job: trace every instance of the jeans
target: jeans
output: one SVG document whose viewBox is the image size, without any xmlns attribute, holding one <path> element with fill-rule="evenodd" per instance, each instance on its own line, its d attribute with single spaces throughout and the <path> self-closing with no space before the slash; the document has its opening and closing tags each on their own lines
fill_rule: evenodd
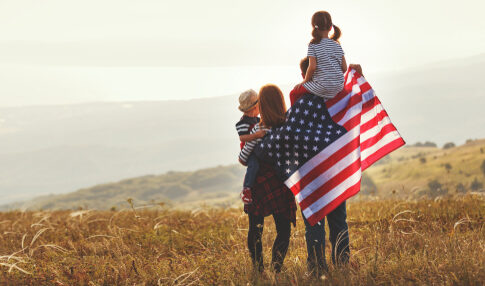
<svg viewBox="0 0 485 286">
<path fill-rule="evenodd" d="M 288 249 L 291 232 L 291 221 L 283 215 L 273 214 L 273 218 L 275 222 L 277 234 L 272 249 L 272 260 L 271 264 L 273 269 L 277 273 L 281 271 L 282 265 Z M 262 236 L 264 224 L 264 216 L 253 215 L 249 213 L 248 215 L 249 219 L 249 224 L 248 239 L 247 241 L 250 254 L 255 270 L 260 272 L 264 271 L 262 249 Z"/>
<path fill-rule="evenodd" d="M 349 243 L 348 226 L 346 220 L 346 203 L 345 201 L 334 210 L 326 216 L 329 226 L 330 234 L 329 239 L 332 245 L 332 262 L 335 264 L 347 263 L 350 255 Z M 308 257 L 307 260 L 308 270 L 317 273 L 327 269 L 327 266 L 325 256 L 325 218 L 313 226 L 310 225 L 303 215 L 305 226 L 305 236 L 306 240 Z"/>
<path fill-rule="evenodd" d="M 257 174 L 259 170 L 259 163 L 258 159 L 255 154 L 250 154 L 247 161 L 247 167 L 246 174 L 244 180 L 243 186 L 248 188 L 252 188 L 256 179 Z"/>
</svg>

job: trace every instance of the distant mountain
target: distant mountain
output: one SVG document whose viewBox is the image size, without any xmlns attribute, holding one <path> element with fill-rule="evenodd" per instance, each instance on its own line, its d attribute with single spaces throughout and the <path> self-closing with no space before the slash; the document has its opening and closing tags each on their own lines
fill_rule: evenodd
<svg viewBox="0 0 485 286">
<path fill-rule="evenodd" d="M 19 108 L 0 108 L 0 185 L 1 203 L 30 198 L 36 195 L 74 191 L 82 187 L 123 178 L 163 172 L 171 170 L 192 170 L 222 164 L 232 163 L 236 161 L 239 144 L 234 125 L 241 115 L 237 108 L 237 96 L 223 97 L 185 101 L 110 103 L 100 103 L 60 106 L 25 107 Z"/>
<path fill-rule="evenodd" d="M 142 102 L 97 103 L 70 105 L 0 108 L 0 204 L 29 199 L 35 196 L 71 192 L 84 187 L 126 178 L 166 172 L 171 170 L 188 171 L 219 165 L 233 164 L 236 160 L 239 144 L 234 125 L 241 115 L 237 108 L 237 95 L 193 100 Z M 429 140 L 441 146 L 446 142 L 462 143 L 469 138 L 485 138 L 485 117 L 483 113 L 485 98 L 481 84 L 482 67 L 485 62 L 485 54 L 476 57 L 445 62 L 402 71 L 366 75 L 402 136 L 410 143 Z"/>
<path fill-rule="evenodd" d="M 228 207 L 241 205 L 238 196 L 246 169 L 238 165 L 216 167 L 190 172 L 171 172 L 161 175 L 151 175 L 127 179 L 118 182 L 98 185 L 67 194 L 39 197 L 29 202 L 13 204 L 0 207 L 1 211 L 15 208 L 26 209 L 109 209 L 113 207 L 118 209 L 130 207 L 128 200 L 132 199 L 135 206 L 150 205 L 162 203 L 177 208 L 197 207 L 202 205 Z M 381 160 L 364 172 L 360 193 L 353 199 L 399 198 L 404 199 L 418 199 L 422 197 L 435 197 L 450 194 L 484 191 L 485 175 L 481 167 L 485 162 L 485 139 L 472 141 L 461 146 L 448 148 L 426 147 L 406 147 L 399 149 Z"/>
<path fill-rule="evenodd" d="M 447 142 L 463 143 L 468 139 L 485 137 L 485 116 L 483 116 L 485 104 L 485 91 L 481 85 L 483 74 L 483 67 L 485 63 L 485 53 L 474 57 L 447 61 L 397 72 L 382 73 L 377 75 L 371 75 L 367 77 L 402 136 L 410 143 L 419 141 L 430 140 L 441 145 Z"/>
</svg>

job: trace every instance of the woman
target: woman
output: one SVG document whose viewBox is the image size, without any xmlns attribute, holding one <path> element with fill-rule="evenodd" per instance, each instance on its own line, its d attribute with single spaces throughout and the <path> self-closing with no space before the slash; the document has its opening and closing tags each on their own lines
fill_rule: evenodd
<svg viewBox="0 0 485 286">
<path fill-rule="evenodd" d="M 248 241 L 248 246 L 254 269 L 262 273 L 263 269 L 262 242 L 261 238 L 262 236 L 265 216 L 272 215 L 275 222 L 277 233 L 272 250 L 272 260 L 271 264 L 272 268 L 276 273 L 280 272 L 288 248 L 291 231 L 291 223 L 296 224 L 296 205 L 293 194 L 284 184 L 273 169 L 268 163 L 260 162 L 260 168 L 253 189 L 251 190 L 252 202 L 244 205 L 244 210 L 248 215 L 249 220 Z M 259 96 L 259 105 L 261 122 L 255 126 L 252 132 L 256 132 L 262 128 L 273 128 L 278 127 L 284 123 L 286 118 L 286 107 L 283 95 L 280 89 L 274 85 L 265 85 L 260 89 Z"/>
</svg>

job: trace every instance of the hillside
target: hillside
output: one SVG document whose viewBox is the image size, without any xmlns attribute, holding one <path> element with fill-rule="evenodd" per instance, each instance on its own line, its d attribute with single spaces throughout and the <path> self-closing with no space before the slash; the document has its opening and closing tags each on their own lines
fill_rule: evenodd
<svg viewBox="0 0 485 286">
<path fill-rule="evenodd" d="M 148 204 L 164 203 L 176 208 L 185 208 L 202 205 L 219 206 L 223 207 L 240 206 L 238 195 L 240 190 L 245 169 L 238 165 L 231 165 L 199 170 L 194 172 L 171 172 L 161 175 L 152 175 L 127 179 L 118 182 L 99 185 L 67 194 L 41 197 L 26 203 L 4 206 L 3 209 L 19 208 L 24 209 L 96 209 L 125 208 L 130 205 L 127 201 L 130 197 L 137 206 Z M 420 147 L 410 146 L 402 148 L 389 155 L 364 172 L 361 192 L 354 199 L 360 200 L 397 198 L 404 199 L 434 198 L 448 194 L 464 193 L 474 191 L 481 191 L 485 182 L 485 175 L 481 169 L 481 165 L 485 163 L 485 139 L 472 141 L 460 146 L 447 149 L 432 147 Z"/>
<path fill-rule="evenodd" d="M 378 196 L 398 196 L 402 198 L 419 198 L 423 196 L 435 197 L 441 195 L 483 190 L 483 186 L 485 182 L 485 139 L 470 141 L 463 145 L 447 149 L 432 147 L 404 147 L 390 154 L 389 158 L 384 158 L 365 172 L 371 178 L 378 187 Z"/>
</svg>

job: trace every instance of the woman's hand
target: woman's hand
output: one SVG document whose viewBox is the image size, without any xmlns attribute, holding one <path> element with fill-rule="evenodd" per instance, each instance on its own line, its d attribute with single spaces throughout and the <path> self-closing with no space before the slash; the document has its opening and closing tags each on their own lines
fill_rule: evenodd
<svg viewBox="0 0 485 286">
<path fill-rule="evenodd" d="M 247 167 L 247 162 L 242 161 L 238 156 L 238 160 L 240 164 L 246 167 Z"/>
<path fill-rule="evenodd" d="M 255 133 L 253 134 L 255 134 L 257 138 L 261 138 L 265 136 L 266 135 L 266 131 L 264 130 L 260 130 Z"/>
</svg>

